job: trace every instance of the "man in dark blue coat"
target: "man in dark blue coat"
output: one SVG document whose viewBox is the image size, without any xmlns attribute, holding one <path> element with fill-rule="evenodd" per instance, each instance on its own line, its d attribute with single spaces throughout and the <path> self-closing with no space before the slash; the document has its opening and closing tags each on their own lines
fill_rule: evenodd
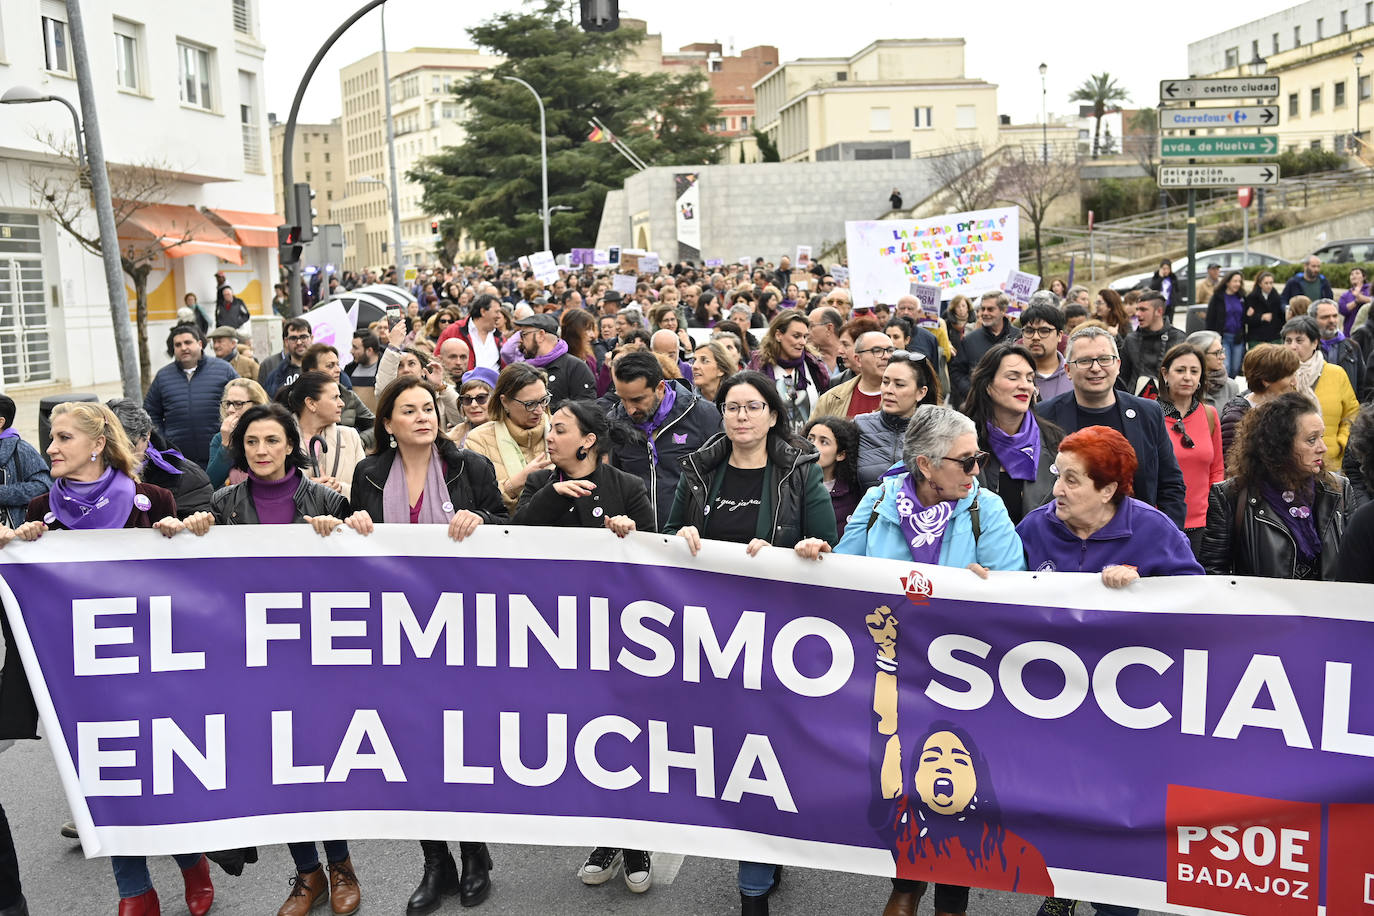
<svg viewBox="0 0 1374 916">
<path fill-rule="evenodd" d="M 1133 482 L 1134 497 L 1157 507 L 1182 529 L 1186 518 L 1185 485 L 1165 424 L 1164 412 L 1155 401 L 1137 397 L 1114 388 L 1121 365 L 1115 337 L 1101 328 L 1083 327 L 1070 337 L 1065 363 L 1074 389 L 1037 406 L 1037 414 L 1070 433 L 1089 426 L 1107 426 L 1123 434 L 1135 450 L 1138 466 Z"/>
<path fill-rule="evenodd" d="M 203 468 L 208 464 L 209 443 L 220 427 L 219 405 L 225 384 L 239 376 L 230 364 L 204 352 L 205 336 L 193 325 L 178 325 L 168 334 L 167 351 L 174 361 L 158 371 L 145 397 L 144 406 L 157 430 L 186 457 Z"/>
</svg>

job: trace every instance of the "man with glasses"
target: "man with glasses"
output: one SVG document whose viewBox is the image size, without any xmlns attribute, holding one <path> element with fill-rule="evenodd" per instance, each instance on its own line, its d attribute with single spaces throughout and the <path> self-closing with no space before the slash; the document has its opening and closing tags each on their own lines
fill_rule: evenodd
<svg viewBox="0 0 1374 916">
<path fill-rule="evenodd" d="M 275 397 L 280 389 L 295 382 L 302 372 L 301 364 L 306 352 L 313 343 L 313 331 L 309 321 L 300 316 L 283 322 L 283 347 L 280 353 L 270 355 L 259 367 L 259 377 L 269 397 Z"/>
<path fill-rule="evenodd" d="M 1115 388 L 1121 361 L 1114 336 L 1101 327 L 1082 327 L 1070 337 L 1066 359 L 1067 369 L 1073 390 L 1036 406 L 1037 415 L 1056 424 L 1068 434 L 1090 426 L 1106 426 L 1121 432 L 1133 447 L 1139 464 L 1133 482 L 1134 496 L 1164 512 L 1182 531 L 1186 514 L 1184 480 L 1165 426 L 1164 414 L 1157 402 L 1132 395 Z"/>
<path fill-rule="evenodd" d="M 572 399 L 596 399 L 596 381 L 585 361 L 569 353 L 568 344 L 559 337 L 559 323 L 549 314 L 533 314 L 516 320 L 514 325 L 519 337 L 519 351 L 527 363 L 548 373 L 548 390 L 554 405 Z"/>
<path fill-rule="evenodd" d="M 1017 340 L 1019 333 L 1006 318 L 1011 299 L 1005 292 L 995 290 L 984 293 L 980 300 L 977 311 L 978 327 L 967 330 L 955 356 L 949 363 L 949 376 L 951 388 L 951 404 L 957 406 L 962 405 L 968 393 L 972 371 L 987 350 L 999 342 Z"/>
<path fill-rule="evenodd" d="M 1065 368 L 1065 361 L 1058 351 L 1058 346 L 1065 324 L 1064 312 L 1048 302 L 1032 302 L 1023 313 L 1021 319 L 1021 339 L 1035 360 L 1035 382 L 1041 401 L 1047 401 L 1072 390 L 1072 385 Z"/>
<path fill-rule="evenodd" d="M 632 351 L 618 358 L 611 368 L 617 403 L 608 411 L 611 420 L 625 422 L 637 429 L 644 437 L 638 441 L 616 446 L 611 454 L 611 464 L 618 469 L 634 474 L 645 481 L 660 530 L 667 522 L 682 469 L 682 459 L 701 448 L 710 437 L 721 431 L 721 417 L 716 407 L 698 395 L 680 381 L 666 379 L 657 358 L 650 352 Z"/>
<path fill-rule="evenodd" d="M 894 350 L 890 337 L 883 331 L 873 331 L 862 334 L 855 342 L 853 352 L 856 373 L 854 377 L 830 389 L 819 397 L 810 419 L 831 416 L 851 418 L 877 410 L 880 406 L 882 377 Z"/>
</svg>

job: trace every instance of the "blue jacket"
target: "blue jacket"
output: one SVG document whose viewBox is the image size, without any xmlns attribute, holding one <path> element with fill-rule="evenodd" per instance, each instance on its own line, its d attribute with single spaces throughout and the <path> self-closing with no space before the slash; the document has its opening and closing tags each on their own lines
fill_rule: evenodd
<svg viewBox="0 0 1374 916">
<path fill-rule="evenodd" d="M 942 539 L 938 566 L 966 567 L 975 562 L 991 570 L 1026 570 L 1025 559 L 1021 541 L 999 496 L 979 486 L 976 480 L 970 494 L 957 502 Z M 911 556 L 896 507 L 896 499 L 906 474 L 881 479 L 878 485 L 870 488 L 855 510 L 840 542 L 834 549 L 837 553 L 910 561 Z M 976 497 L 980 510 L 980 535 L 975 541 L 969 510 Z"/>
<path fill-rule="evenodd" d="M 1027 566 L 1031 570 L 1096 573 L 1111 565 L 1131 565 L 1141 576 L 1202 575 L 1204 570 L 1192 553 L 1187 537 L 1167 516 L 1147 503 L 1130 497 L 1124 499 L 1112 520 L 1085 540 L 1074 534 L 1056 514 L 1053 501 L 1026 515 L 1016 529 L 1025 548 Z"/>
<path fill-rule="evenodd" d="M 1182 529 L 1186 517 L 1185 484 L 1165 423 L 1162 409 L 1156 401 L 1142 398 L 1117 390 L 1115 394 L 1126 436 L 1134 450 L 1138 465 L 1133 481 L 1134 497 L 1160 509 Z M 1069 434 L 1079 429 L 1075 394 L 1071 391 L 1036 406 L 1037 415 L 1051 421 Z"/>
<path fill-rule="evenodd" d="M 159 370 L 145 397 L 144 407 L 158 432 L 187 458 L 204 468 L 208 464 L 210 440 L 220 428 L 220 402 L 225 384 L 239 376 L 230 364 L 206 353 L 189 380 L 175 361 Z"/>
<path fill-rule="evenodd" d="M 1294 295 L 1306 295 L 1302 285 L 1303 272 L 1299 271 L 1287 281 L 1280 295 L 1280 301 L 1286 306 Z M 1329 281 L 1324 274 L 1319 274 L 1320 288 L 1320 298 L 1334 298 L 1332 287 Z"/>
<path fill-rule="evenodd" d="M 49 491 L 53 482 L 48 472 L 48 467 L 37 449 L 17 436 L 0 438 L 0 524 L 15 528 L 24 522 L 28 504 L 34 498 Z"/>
</svg>

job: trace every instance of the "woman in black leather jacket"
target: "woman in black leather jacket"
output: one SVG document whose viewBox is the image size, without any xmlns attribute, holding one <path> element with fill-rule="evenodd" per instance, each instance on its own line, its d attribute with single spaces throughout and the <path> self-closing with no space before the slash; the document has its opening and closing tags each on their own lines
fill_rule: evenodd
<svg viewBox="0 0 1374 916">
<path fill-rule="evenodd" d="M 1353 503 L 1352 487 L 1345 478 L 1329 472 L 1325 466 L 1324 422 L 1318 405 L 1301 393 L 1287 393 L 1248 412 L 1240 425 L 1232 454 L 1232 477 L 1212 487 L 1199 558 L 1208 574 L 1233 574 L 1292 579 L 1335 580 L 1340 547 Z"/>
</svg>

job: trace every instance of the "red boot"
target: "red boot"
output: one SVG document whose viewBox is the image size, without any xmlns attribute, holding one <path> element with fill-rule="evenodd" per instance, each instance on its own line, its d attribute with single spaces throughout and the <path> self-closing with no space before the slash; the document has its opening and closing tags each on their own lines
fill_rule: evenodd
<svg viewBox="0 0 1374 916">
<path fill-rule="evenodd" d="M 197 864 L 182 871 L 185 884 L 185 898 L 191 916 L 204 916 L 210 910 L 214 900 L 214 888 L 210 876 L 208 859 L 202 855 Z"/>
<path fill-rule="evenodd" d="M 146 892 L 136 897 L 119 899 L 118 916 L 161 916 L 159 899 L 155 889 L 150 889 Z"/>
</svg>

